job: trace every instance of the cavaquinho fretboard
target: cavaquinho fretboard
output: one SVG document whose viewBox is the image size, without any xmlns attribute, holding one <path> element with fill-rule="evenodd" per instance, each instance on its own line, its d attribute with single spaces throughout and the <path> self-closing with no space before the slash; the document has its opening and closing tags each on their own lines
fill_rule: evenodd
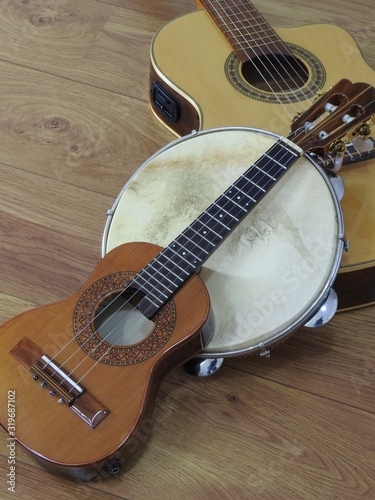
<svg viewBox="0 0 375 500">
<path fill-rule="evenodd" d="M 300 154 L 286 139 L 280 139 L 203 212 L 173 241 L 137 275 L 131 284 L 144 293 L 144 297 L 137 306 L 147 317 L 152 318 L 156 313 L 206 260 L 251 210 L 275 184 L 294 162 L 299 158 Z"/>
</svg>

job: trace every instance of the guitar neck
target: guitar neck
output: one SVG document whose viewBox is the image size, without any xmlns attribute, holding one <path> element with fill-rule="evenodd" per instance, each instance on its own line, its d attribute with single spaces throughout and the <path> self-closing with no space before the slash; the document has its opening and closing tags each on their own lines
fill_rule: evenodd
<svg viewBox="0 0 375 500">
<path fill-rule="evenodd" d="M 218 198 L 151 262 L 139 273 L 133 281 L 133 285 L 146 295 L 137 306 L 146 317 L 152 318 L 158 311 L 209 257 L 231 232 L 274 185 L 279 179 L 300 156 L 301 152 L 286 139 L 280 139 Z"/>
<path fill-rule="evenodd" d="M 269 54 L 277 55 L 292 56 L 289 50 L 276 33 L 250 1 L 242 0 L 241 2 L 228 0 L 199 0 L 225 38 L 239 59 L 243 62 L 248 62 L 256 56 L 260 57 Z"/>
</svg>

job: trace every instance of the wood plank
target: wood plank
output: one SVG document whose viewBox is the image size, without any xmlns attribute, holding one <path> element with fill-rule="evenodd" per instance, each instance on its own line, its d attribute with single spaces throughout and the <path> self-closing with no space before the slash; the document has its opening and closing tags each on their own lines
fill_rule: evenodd
<svg viewBox="0 0 375 500">
<path fill-rule="evenodd" d="M 147 103 L 139 101 L 57 77 L 7 63 L 0 62 L 0 71 L 2 75 L 2 91 L 3 99 L 0 105 L 0 129 L 2 136 L 2 147 L 0 151 L 0 163 L 11 165 L 80 186 L 115 197 L 125 180 L 140 164 L 166 142 L 167 131 L 155 127 L 154 119 L 150 115 Z"/>
<path fill-rule="evenodd" d="M 226 363 L 233 368 L 243 370 L 248 373 L 309 392 L 323 396 L 328 399 L 340 402 L 375 413 L 375 353 L 372 347 L 372 340 L 375 323 L 374 307 L 370 307 L 355 311 L 339 313 L 326 325 L 317 329 L 303 328 L 283 344 L 272 350 L 270 358 L 262 358 L 258 356 L 240 358 L 226 359 Z"/>
<path fill-rule="evenodd" d="M 146 0 L 49 0 L 25 0 L 0 4 L 0 130 L 1 134 L 0 155 L 0 323 L 29 308 L 65 298 L 78 289 L 99 259 L 106 213 L 127 180 L 143 161 L 174 137 L 155 120 L 148 105 L 149 44 L 154 33 L 164 22 L 195 9 L 193 0 L 150 2 Z M 223 368 L 213 377 L 204 380 L 189 377 L 179 369 L 169 375 L 161 388 L 148 440 L 122 473 L 107 480 L 79 483 L 49 474 L 26 450 L 17 445 L 16 498 L 113 498 L 165 500 L 207 498 L 242 499 L 374 499 L 375 349 L 372 341 L 375 319 L 375 307 L 338 314 L 327 326 L 315 331 L 303 329 L 273 351 L 270 359 L 255 357 L 226 359 Z M 355 36 L 366 60 L 375 70 L 375 52 L 372 37 L 374 24 L 368 2 L 332 1 L 253 1 L 272 26 L 294 26 L 326 22 L 340 25 Z M 8 457 L 7 434 L 0 428 L 0 498 L 15 498 L 7 489 Z M 0 387 L 0 405 L 6 404 L 7 387 Z M 174 196 L 168 190 L 159 196 Z M 120 388 L 117 397 L 130 388 Z M 342 65 L 347 64 L 344 48 Z"/>
<path fill-rule="evenodd" d="M 141 99 L 147 100 L 148 94 L 147 82 L 149 73 L 149 46 L 154 32 L 166 21 L 187 11 L 195 9 L 191 2 L 178 2 L 172 10 L 169 2 L 160 2 L 151 10 L 152 4 L 136 2 L 115 2 L 111 5 L 102 2 L 89 0 L 80 0 L 73 3 L 66 1 L 50 1 L 47 6 L 30 0 L 21 4 L 9 3 L 2 13 L 0 24 L 0 58 L 4 60 L 47 73 L 63 76 L 79 81 Z"/>
<path fill-rule="evenodd" d="M 2 14 L 0 22 L 0 55 L 1 59 L 42 71 L 57 74 L 61 71 L 65 72 L 77 66 L 90 46 L 92 45 L 113 11 L 114 7 L 102 2 L 93 2 L 89 0 L 78 0 L 73 3 L 66 0 L 46 2 L 28 1 L 21 2 L 8 2 L 1 7 Z"/>
<path fill-rule="evenodd" d="M 187 498 L 274 498 L 307 498 L 371 498 L 375 493 L 372 463 L 375 415 L 367 412 L 257 377 L 251 377 L 241 371 L 226 368 L 215 377 L 197 381 L 178 371 L 169 376 L 162 388 L 148 442 L 123 473 L 109 481 L 97 481 L 92 484 L 93 489 L 127 498 L 174 499 L 180 496 Z M 50 491 L 51 485 L 61 485 L 69 491 L 75 491 L 71 483 L 45 473 L 45 482 L 39 468 L 35 472 L 35 464 L 28 458 L 31 468 L 31 478 L 40 479 L 38 489 L 41 495 Z M 21 492 L 29 492 L 22 462 L 17 484 Z"/>
</svg>

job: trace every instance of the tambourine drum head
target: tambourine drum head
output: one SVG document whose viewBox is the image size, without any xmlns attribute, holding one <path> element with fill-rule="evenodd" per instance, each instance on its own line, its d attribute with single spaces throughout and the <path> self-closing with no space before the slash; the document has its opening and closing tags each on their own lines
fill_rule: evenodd
<svg viewBox="0 0 375 500">
<path fill-rule="evenodd" d="M 215 334 L 202 353 L 207 357 L 246 355 L 260 350 L 263 344 L 272 346 L 285 339 L 314 314 L 335 278 L 341 260 L 342 215 L 335 195 L 324 173 L 306 157 L 302 157 L 285 175 L 206 262 L 200 273 L 209 291 L 215 319 Z M 276 136 L 251 128 L 224 128 L 198 133 L 173 142 L 144 163 L 119 194 L 108 219 L 103 239 L 103 252 L 129 241 L 148 241 L 165 247 L 276 141 Z"/>
</svg>

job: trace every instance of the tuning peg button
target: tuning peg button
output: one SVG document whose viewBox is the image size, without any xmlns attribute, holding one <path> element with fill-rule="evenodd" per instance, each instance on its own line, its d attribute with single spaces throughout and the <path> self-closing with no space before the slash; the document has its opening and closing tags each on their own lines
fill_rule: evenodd
<svg viewBox="0 0 375 500">
<path fill-rule="evenodd" d="M 363 139 L 362 137 L 358 136 L 353 139 L 352 144 L 355 149 L 362 153 L 370 152 L 374 147 L 374 142 L 369 138 Z"/>
</svg>

